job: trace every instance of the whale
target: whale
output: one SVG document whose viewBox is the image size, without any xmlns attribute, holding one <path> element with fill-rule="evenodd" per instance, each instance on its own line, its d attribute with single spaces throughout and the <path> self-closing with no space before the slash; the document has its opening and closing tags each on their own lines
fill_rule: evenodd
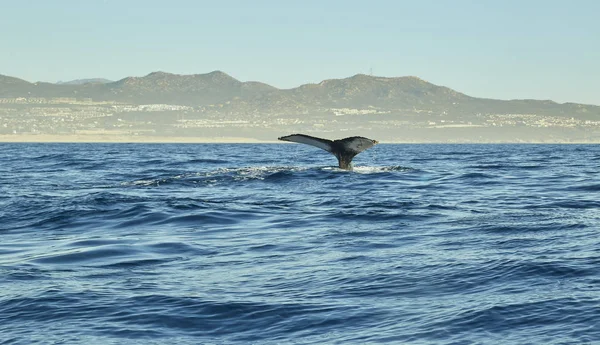
<svg viewBox="0 0 600 345">
<path fill-rule="evenodd" d="M 303 134 L 292 134 L 285 136 L 279 137 L 278 140 L 305 144 L 317 147 L 333 154 L 338 160 L 338 165 L 340 169 L 348 170 L 352 170 L 352 159 L 358 154 L 370 148 L 379 143 L 377 140 L 375 140 L 359 136 L 348 137 L 343 139 L 332 140 L 315 137 Z"/>
</svg>

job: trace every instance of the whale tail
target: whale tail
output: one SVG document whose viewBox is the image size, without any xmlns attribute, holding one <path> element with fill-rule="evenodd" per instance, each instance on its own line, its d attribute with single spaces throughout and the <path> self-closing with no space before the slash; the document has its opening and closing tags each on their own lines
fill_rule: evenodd
<svg viewBox="0 0 600 345">
<path fill-rule="evenodd" d="M 332 140 L 324 139 L 302 134 L 293 134 L 288 136 L 278 137 L 279 140 L 306 144 L 320 148 L 335 155 L 338 160 L 339 169 L 352 170 L 352 159 L 361 152 L 378 144 L 378 141 L 363 137 L 357 136 L 336 140 Z"/>
</svg>

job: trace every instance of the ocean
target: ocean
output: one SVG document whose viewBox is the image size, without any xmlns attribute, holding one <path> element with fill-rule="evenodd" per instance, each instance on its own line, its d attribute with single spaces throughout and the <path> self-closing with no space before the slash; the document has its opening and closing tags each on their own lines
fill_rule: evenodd
<svg viewBox="0 0 600 345">
<path fill-rule="evenodd" d="M 297 144 L 0 144 L 0 344 L 548 344 L 600 344 L 600 145 L 443 144 L 381 144 L 355 157 L 353 172 L 339 170 L 334 156 L 313 147 Z"/>
</svg>

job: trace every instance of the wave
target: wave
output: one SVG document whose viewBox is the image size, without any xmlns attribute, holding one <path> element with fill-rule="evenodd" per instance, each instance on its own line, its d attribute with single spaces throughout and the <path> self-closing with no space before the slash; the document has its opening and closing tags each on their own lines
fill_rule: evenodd
<svg viewBox="0 0 600 345">
<path fill-rule="evenodd" d="M 597 217 L 596 146 L 474 145 L 381 145 L 374 156 L 359 156 L 353 172 L 338 169 L 329 155 L 315 155 L 307 149 L 290 157 L 287 145 L 85 145 L 23 145 L 0 152 L 0 248 L 0 333 L 5 343 L 219 343 L 490 343 L 593 343 L 600 335 L 593 327 L 600 302 L 597 291 L 600 274 L 596 235 Z"/>
<path fill-rule="evenodd" d="M 333 178 L 341 174 L 353 173 L 364 174 L 377 174 L 395 172 L 410 172 L 416 169 L 399 166 L 381 167 L 373 167 L 361 166 L 355 167 L 353 171 L 348 171 L 334 167 L 313 168 L 307 167 L 271 166 L 255 167 L 220 168 L 203 172 L 186 173 L 173 176 L 154 178 L 147 178 L 124 182 L 120 183 L 120 186 L 128 186 L 155 187 L 173 184 L 186 184 L 192 186 L 212 185 L 216 184 L 255 181 L 275 182 L 296 179 Z"/>
<path fill-rule="evenodd" d="M 367 308 L 349 307 L 342 307 L 335 305 L 302 303 L 284 300 L 268 302 L 255 300 L 256 298 L 229 300 L 218 299 L 207 296 L 181 296 L 165 294 L 148 294 L 142 288 L 134 290 L 139 296 L 117 297 L 96 292 L 80 293 L 70 293 L 54 289 L 44 291 L 35 297 L 17 298 L 1 301 L 0 308 L 4 315 L 12 315 L 11 320 L 0 316 L 1 330 L 18 325 L 22 327 L 31 327 L 36 323 L 52 321 L 55 325 L 55 332 L 58 328 L 67 334 L 71 326 L 79 329 L 79 336 L 108 335 L 121 338 L 150 339 L 171 338 L 175 333 L 178 337 L 190 337 L 197 342 L 212 341 L 216 337 L 230 341 L 239 342 L 284 341 L 291 334 L 303 334 L 303 337 L 313 336 L 317 338 L 324 332 L 341 332 L 350 330 L 363 320 L 378 316 L 376 312 Z M 94 322 L 98 315 L 103 315 L 100 322 Z M 65 334 L 63 340 L 70 337 Z"/>
</svg>

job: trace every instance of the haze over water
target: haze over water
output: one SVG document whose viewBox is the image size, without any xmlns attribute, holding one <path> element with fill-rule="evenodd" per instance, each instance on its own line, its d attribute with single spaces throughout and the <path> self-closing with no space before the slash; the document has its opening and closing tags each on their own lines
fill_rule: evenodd
<svg viewBox="0 0 600 345">
<path fill-rule="evenodd" d="M 0 144 L 0 344 L 91 344 L 176 343 L 277 344 L 281 343 L 516 344 L 592 344 L 600 341 L 599 306 L 600 263 L 598 166 L 600 146 L 594 145 L 379 145 L 355 157 L 353 173 L 339 170 L 334 157 L 313 147 L 288 144 Z"/>
</svg>

